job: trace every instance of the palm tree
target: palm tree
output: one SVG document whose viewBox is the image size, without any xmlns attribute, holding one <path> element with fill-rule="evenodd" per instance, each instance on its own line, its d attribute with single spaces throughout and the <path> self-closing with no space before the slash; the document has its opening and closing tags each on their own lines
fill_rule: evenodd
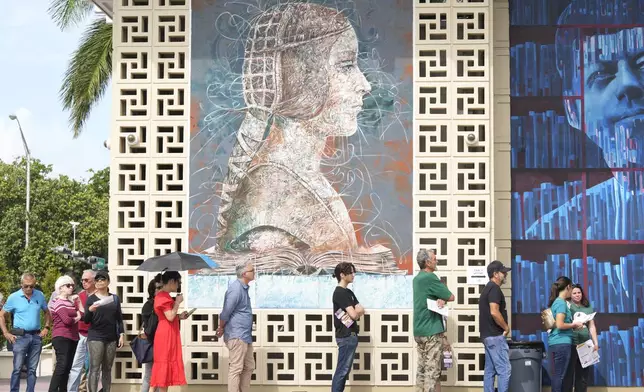
<svg viewBox="0 0 644 392">
<path fill-rule="evenodd" d="M 69 62 L 60 90 L 60 96 L 65 110 L 69 111 L 69 121 L 75 138 L 79 136 L 93 108 L 102 97 L 110 81 L 112 70 L 112 25 L 106 22 L 104 18 L 95 18 L 88 26 L 83 35 L 78 48 L 73 54 Z M 63 30 L 78 25 L 91 17 L 94 6 L 90 0 L 52 0 L 48 11 L 54 22 Z"/>
</svg>

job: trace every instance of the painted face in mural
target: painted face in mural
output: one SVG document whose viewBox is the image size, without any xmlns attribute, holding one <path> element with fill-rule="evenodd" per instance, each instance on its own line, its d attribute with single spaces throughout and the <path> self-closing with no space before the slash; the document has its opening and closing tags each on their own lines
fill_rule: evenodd
<svg viewBox="0 0 644 392">
<path fill-rule="evenodd" d="M 611 167 L 624 167 L 644 164 L 644 27 L 622 30 L 616 33 L 585 37 L 583 45 L 586 60 L 584 64 L 584 97 L 586 129 L 590 138 L 602 148 L 607 164 Z M 606 45 L 613 43 L 615 47 L 608 50 L 599 46 L 602 42 Z"/>
<path fill-rule="evenodd" d="M 350 136 L 356 132 L 358 114 L 362 110 L 363 96 L 371 90 L 370 86 L 365 77 L 358 67 L 358 43 L 354 30 L 350 29 L 340 35 L 331 50 L 327 67 L 328 83 L 326 87 L 328 97 L 320 116 L 312 121 L 312 125 L 319 127 L 323 137 L 330 136 Z"/>
</svg>

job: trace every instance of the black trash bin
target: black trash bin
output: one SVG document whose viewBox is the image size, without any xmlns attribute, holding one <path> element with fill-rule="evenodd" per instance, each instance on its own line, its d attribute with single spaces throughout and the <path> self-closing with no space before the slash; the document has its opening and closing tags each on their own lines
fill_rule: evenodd
<svg viewBox="0 0 644 392">
<path fill-rule="evenodd" d="M 510 379 L 509 392 L 541 392 L 542 386 L 542 360 L 544 355 L 545 349 L 544 343 L 540 341 L 533 342 L 523 341 L 512 341 L 508 343 L 509 345 L 509 355 L 511 367 L 511 375 Z"/>
</svg>

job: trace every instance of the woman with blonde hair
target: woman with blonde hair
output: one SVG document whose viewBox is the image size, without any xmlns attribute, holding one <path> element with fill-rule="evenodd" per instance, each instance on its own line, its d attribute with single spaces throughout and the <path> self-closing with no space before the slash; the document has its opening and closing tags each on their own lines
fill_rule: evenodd
<svg viewBox="0 0 644 392">
<path fill-rule="evenodd" d="M 66 392 L 68 380 L 79 338 L 78 323 L 81 318 L 81 310 L 77 308 L 74 296 L 75 283 L 70 276 L 65 275 L 58 278 L 55 284 L 56 297 L 50 302 L 49 307 L 53 322 L 52 337 L 52 344 L 55 350 L 56 360 L 55 368 L 49 386 L 49 392 Z"/>
</svg>

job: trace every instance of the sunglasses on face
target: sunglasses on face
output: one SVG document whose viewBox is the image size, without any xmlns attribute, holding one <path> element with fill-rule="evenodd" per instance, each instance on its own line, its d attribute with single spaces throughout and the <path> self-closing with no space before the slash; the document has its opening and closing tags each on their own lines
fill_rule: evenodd
<svg viewBox="0 0 644 392">
<path fill-rule="evenodd" d="M 64 287 L 73 289 L 75 286 L 74 284 L 66 284 L 62 286 Z"/>
<path fill-rule="evenodd" d="M 29 285 L 23 284 L 22 287 L 24 289 L 32 289 L 36 286 L 34 285 Z"/>
<path fill-rule="evenodd" d="M 95 281 L 98 282 L 102 282 L 106 281 L 106 279 L 102 277 L 98 277 L 100 278 L 95 278 Z"/>
<path fill-rule="evenodd" d="M 92 281 L 92 279 L 82 279 L 83 284 L 84 283 L 88 283 Z"/>
</svg>

